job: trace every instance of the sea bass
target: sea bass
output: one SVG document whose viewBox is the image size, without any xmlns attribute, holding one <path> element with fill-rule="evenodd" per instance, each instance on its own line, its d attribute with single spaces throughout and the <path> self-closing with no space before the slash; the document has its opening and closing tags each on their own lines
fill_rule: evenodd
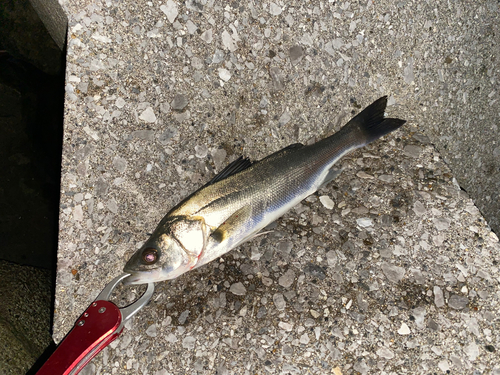
<svg viewBox="0 0 500 375">
<path fill-rule="evenodd" d="M 161 221 L 151 236 L 140 249 L 136 251 L 124 267 L 124 272 L 131 274 L 124 282 L 131 284 L 140 284 L 172 279 L 188 271 L 199 267 L 217 258 L 257 235 L 259 231 L 337 176 L 339 172 L 332 167 L 343 155 L 370 143 L 402 126 L 406 120 L 383 117 L 388 97 L 382 97 L 370 105 L 352 119 L 336 133 L 311 145 L 293 144 L 262 159 L 252 163 L 247 159 L 240 158 L 230 164 L 208 183 L 175 206 Z"/>
</svg>

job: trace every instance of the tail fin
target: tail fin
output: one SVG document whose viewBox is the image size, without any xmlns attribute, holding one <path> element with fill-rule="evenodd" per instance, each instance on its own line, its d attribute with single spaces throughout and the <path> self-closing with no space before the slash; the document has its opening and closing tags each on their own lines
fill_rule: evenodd
<svg viewBox="0 0 500 375">
<path fill-rule="evenodd" d="M 384 113 L 387 103 L 387 96 L 383 96 L 371 104 L 347 123 L 340 131 L 348 131 L 346 132 L 356 131 L 363 140 L 364 142 L 358 147 L 368 144 L 397 129 L 407 121 L 393 118 L 384 118 Z"/>
</svg>

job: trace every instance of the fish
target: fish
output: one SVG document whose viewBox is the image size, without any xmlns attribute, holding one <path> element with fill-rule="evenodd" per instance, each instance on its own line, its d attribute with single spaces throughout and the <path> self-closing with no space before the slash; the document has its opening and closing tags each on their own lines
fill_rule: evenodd
<svg viewBox="0 0 500 375">
<path fill-rule="evenodd" d="M 385 118 L 387 95 L 375 101 L 354 117 L 337 132 L 310 145 L 298 143 L 292 144 L 258 161 L 252 162 L 247 158 L 240 157 L 230 164 L 205 185 L 180 202 L 165 215 L 147 241 L 131 257 L 124 266 L 124 272 L 130 275 L 123 281 L 128 284 L 140 284 L 174 279 L 191 270 L 201 267 L 258 235 L 260 231 L 307 197 L 332 180 L 341 172 L 333 166 L 345 155 L 364 146 L 401 127 L 407 121 L 395 118 Z"/>
</svg>

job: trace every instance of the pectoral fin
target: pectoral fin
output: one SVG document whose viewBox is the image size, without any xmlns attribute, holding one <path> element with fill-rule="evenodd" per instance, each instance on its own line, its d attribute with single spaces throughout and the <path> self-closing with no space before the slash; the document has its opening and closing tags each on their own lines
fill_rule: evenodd
<svg viewBox="0 0 500 375">
<path fill-rule="evenodd" d="M 244 206 L 236 211 L 228 218 L 216 229 L 211 233 L 210 237 L 214 240 L 220 243 L 230 238 L 235 239 L 240 238 L 239 234 L 245 231 L 245 226 L 248 225 L 251 218 L 251 213 L 252 211 L 251 206 Z"/>
</svg>

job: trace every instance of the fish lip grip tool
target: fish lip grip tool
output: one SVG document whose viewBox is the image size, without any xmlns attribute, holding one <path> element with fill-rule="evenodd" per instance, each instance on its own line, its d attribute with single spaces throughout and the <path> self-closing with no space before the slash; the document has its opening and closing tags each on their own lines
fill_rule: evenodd
<svg viewBox="0 0 500 375">
<path fill-rule="evenodd" d="M 113 291 L 122 280 L 130 275 L 125 272 L 108 283 L 95 300 L 76 321 L 75 325 L 44 364 L 35 375 L 77 375 L 89 361 L 122 333 L 125 322 L 133 316 L 148 303 L 154 292 L 154 283 L 148 283 L 147 289 L 141 297 L 133 303 L 123 308 L 119 308 L 113 303 L 109 299 Z"/>
</svg>

